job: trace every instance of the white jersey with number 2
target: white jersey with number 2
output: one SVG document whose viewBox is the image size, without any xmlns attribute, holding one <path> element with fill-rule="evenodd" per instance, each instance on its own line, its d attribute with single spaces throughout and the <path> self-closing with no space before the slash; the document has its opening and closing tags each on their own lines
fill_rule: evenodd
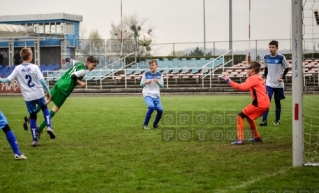
<svg viewBox="0 0 319 193">
<path fill-rule="evenodd" d="M 31 64 L 23 64 L 16 66 L 12 73 L 6 78 L 10 80 L 10 81 L 15 80 L 13 79 L 17 78 L 19 83 L 20 89 L 25 101 L 30 101 L 38 99 L 42 97 L 44 97 L 44 92 L 42 84 L 41 85 L 40 80 L 44 78 L 38 66 L 30 63 Z"/>
</svg>

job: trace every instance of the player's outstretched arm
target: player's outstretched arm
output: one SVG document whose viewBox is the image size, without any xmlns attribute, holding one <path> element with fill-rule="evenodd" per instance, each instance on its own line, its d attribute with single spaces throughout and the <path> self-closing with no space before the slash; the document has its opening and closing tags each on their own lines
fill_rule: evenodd
<svg viewBox="0 0 319 193">
<path fill-rule="evenodd" d="M 0 78 L 0 82 L 4 83 L 11 82 L 8 78 Z"/>
<path fill-rule="evenodd" d="M 17 71 L 14 69 L 10 75 L 6 78 L 0 78 L 0 82 L 1 82 L 5 83 L 10 82 L 15 79 L 17 75 Z"/>
<path fill-rule="evenodd" d="M 40 82 L 44 89 L 46 93 L 50 93 L 49 87 L 48 86 L 44 78 L 39 80 L 41 81 Z"/>
<path fill-rule="evenodd" d="M 226 81 L 228 83 L 230 83 L 231 79 L 226 75 L 224 75 L 220 78 Z"/>
<path fill-rule="evenodd" d="M 226 82 L 230 84 L 230 86 L 238 90 L 244 91 L 249 89 L 250 88 L 254 85 L 256 84 L 253 79 L 246 79 L 246 81 L 244 83 L 240 84 L 237 83 L 231 80 L 228 76 L 224 75 L 221 78 L 225 80 Z"/>
<path fill-rule="evenodd" d="M 86 87 L 86 83 L 82 81 L 78 80 L 77 79 L 77 84 L 78 84 L 82 87 Z"/>
</svg>

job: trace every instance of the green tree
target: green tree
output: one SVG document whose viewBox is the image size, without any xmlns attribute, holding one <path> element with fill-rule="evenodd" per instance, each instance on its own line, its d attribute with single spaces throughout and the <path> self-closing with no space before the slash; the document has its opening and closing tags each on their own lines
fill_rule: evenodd
<svg viewBox="0 0 319 193">
<path fill-rule="evenodd" d="M 261 59 L 261 58 L 258 54 L 256 57 L 256 61 L 260 61 Z"/>
<path fill-rule="evenodd" d="M 197 47 L 187 55 L 192 56 L 204 56 L 204 52 L 200 49 L 198 48 L 200 47 Z M 212 56 L 212 52 L 210 51 L 206 53 L 206 56 Z"/>
</svg>

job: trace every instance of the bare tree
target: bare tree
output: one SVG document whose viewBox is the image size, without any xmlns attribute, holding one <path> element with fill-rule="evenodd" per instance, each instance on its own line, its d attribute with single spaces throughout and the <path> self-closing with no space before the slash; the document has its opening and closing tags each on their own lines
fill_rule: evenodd
<svg viewBox="0 0 319 193">
<path fill-rule="evenodd" d="M 86 32 L 86 28 L 84 26 L 81 30 L 81 36 L 78 42 L 78 48 L 77 46 L 78 55 L 88 56 L 89 55 L 94 55 L 98 57 L 102 57 L 105 53 L 105 45 L 104 41 L 105 41 L 101 36 L 97 29 L 93 29 L 90 33 L 88 37 L 88 39 L 87 40 L 85 36 Z"/>
<path fill-rule="evenodd" d="M 170 56 L 174 56 L 179 57 L 187 55 L 183 52 L 185 51 L 178 50 L 177 51 L 173 51 L 168 55 Z"/>
<path fill-rule="evenodd" d="M 97 29 L 94 29 L 90 32 L 88 40 L 89 39 L 93 40 L 102 39 L 102 37 L 101 36 Z"/>
<path fill-rule="evenodd" d="M 127 54 L 133 51 L 130 49 L 132 44 L 133 44 L 138 54 L 145 54 L 150 52 L 151 51 L 151 47 L 149 46 L 145 47 L 141 46 L 138 45 L 137 40 L 139 36 L 143 33 L 147 33 L 152 36 L 153 36 L 153 27 L 151 27 L 151 23 L 149 22 L 149 18 L 144 18 L 140 19 L 137 14 L 132 15 L 124 16 L 119 24 L 116 24 L 112 23 L 111 25 L 111 29 L 109 34 L 111 39 L 118 40 L 119 40 L 119 42 L 123 41 L 123 46 L 122 50 L 123 54 Z M 148 26 L 146 26 L 146 25 L 148 21 Z"/>
<path fill-rule="evenodd" d="M 82 24 L 80 26 L 80 38 L 82 39 L 86 39 L 87 31 L 86 27 Z"/>
</svg>

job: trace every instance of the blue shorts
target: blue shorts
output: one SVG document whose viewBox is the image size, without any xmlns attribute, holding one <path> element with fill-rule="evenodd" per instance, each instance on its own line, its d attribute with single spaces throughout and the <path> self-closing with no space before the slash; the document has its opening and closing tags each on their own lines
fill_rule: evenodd
<svg viewBox="0 0 319 193">
<path fill-rule="evenodd" d="M 3 113 L 0 111 L 0 130 L 1 130 L 6 126 L 4 125 L 8 124 L 7 120 Z"/>
<path fill-rule="evenodd" d="M 155 108 L 157 110 L 163 110 L 162 105 L 160 99 L 161 98 L 153 98 L 149 96 L 145 96 L 144 99 L 148 108 L 151 107 Z"/>
<path fill-rule="evenodd" d="M 280 100 L 285 99 L 284 93 L 284 89 L 282 88 L 275 88 L 268 86 L 266 86 L 266 90 L 268 94 L 269 98 L 270 99 L 271 99 L 273 94 L 274 94 L 274 99 L 276 100 Z"/>
<path fill-rule="evenodd" d="M 41 98 L 31 101 L 25 101 L 27 108 L 27 109 L 30 114 L 36 112 L 36 105 L 40 106 L 41 108 L 45 106 L 46 106 L 46 102 L 44 98 L 45 97 L 41 97 Z"/>
</svg>

